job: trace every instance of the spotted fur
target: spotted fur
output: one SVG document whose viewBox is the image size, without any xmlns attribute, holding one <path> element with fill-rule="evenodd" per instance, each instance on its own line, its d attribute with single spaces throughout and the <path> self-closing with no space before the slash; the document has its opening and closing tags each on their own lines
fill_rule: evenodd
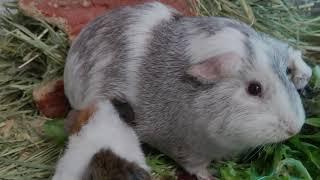
<svg viewBox="0 0 320 180">
<path fill-rule="evenodd" d="M 120 119 L 120 115 L 119 114 L 110 101 L 105 101 L 101 102 L 98 102 L 79 112 L 79 113 L 74 120 L 75 128 L 71 128 L 73 134 L 70 135 L 68 144 L 63 156 L 59 159 L 53 179 L 54 180 L 95 180 L 110 179 L 129 180 L 133 179 L 142 180 L 150 180 L 149 167 L 146 165 L 144 155 L 141 149 L 139 140 L 133 129 Z"/>
<path fill-rule="evenodd" d="M 189 172 L 203 178 L 210 177 L 206 167 L 212 160 L 219 160 L 229 158 L 250 148 L 264 144 L 282 141 L 299 132 L 305 118 L 304 110 L 297 89 L 302 88 L 308 81 L 310 69 L 300 57 L 292 56 L 291 47 L 286 43 L 257 32 L 243 23 L 231 19 L 219 17 L 184 17 L 162 4 L 155 2 L 115 10 L 98 18 L 83 30 L 70 49 L 64 74 L 66 93 L 74 109 L 84 107 L 91 101 L 117 97 L 128 101 L 135 113 L 135 123 L 134 127 L 141 140 L 157 148 L 171 157 Z M 248 84 L 254 80 L 261 84 L 263 92 L 260 97 L 254 97 L 247 93 Z M 286 69 L 291 65 L 298 69 L 291 75 L 286 75 Z M 304 75 L 303 83 L 295 81 L 295 77 L 301 77 L 296 71 Z M 232 61 L 222 60 L 230 56 L 230 53 L 234 55 Z M 215 72 L 217 65 L 224 67 Z M 197 65 L 196 71 L 188 71 Z M 219 63 L 207 62 L 218 59 Z M 218 72 L 226 76 L 216 76 Z M 199 81 L 199 75 L 203 78 Z"/>
</svg>

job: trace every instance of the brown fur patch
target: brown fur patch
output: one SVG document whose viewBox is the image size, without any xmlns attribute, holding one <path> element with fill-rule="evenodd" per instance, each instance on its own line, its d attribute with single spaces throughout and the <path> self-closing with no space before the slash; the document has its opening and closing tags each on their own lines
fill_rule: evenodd
<svg viewBox="0 0 320 180">
<path fill-rule="evenodd" d="M 88 167 L 84 173 L 82 179 L 83 180 L 151 180 L 151 177 L 148 172 L 134 163 L 126 161 L 126 160 L 118 156 L 110 150 L 101 150 L 101 151 L 95 154 L 91 160 Z"/>
<path fill-rule="evenodd" d="M 73 134 L 78 133 L 85 124 L 87 124 L 89 119 L 96 110 L 96 106 L 92 105 L 87 108 L 79 111 L 77 110 L 72 110 L 71 113 L 70 111 L 66 120 L 66 129 L 68 133 Z"/>
<path fill-rule="evenodd" d="M 95 106 L 92 105 L 87 108 L 82 110 L 71 110 L 65 120 L 65 129 L 68 134 L 72 134 L 77 133 L 81 130 L 81 127 L 87 123 L 90 117 L 96 110 Z M 131 106 L 128 102 L 114 98 L 115 99 L 111 99 L 111 102 L 113 106 L 117 111 L 118 112 L 121 119 L 121 120 L 130 126 L 134 126 L 136 125 L 135 121 L 134 112 Z"/>
</svg>

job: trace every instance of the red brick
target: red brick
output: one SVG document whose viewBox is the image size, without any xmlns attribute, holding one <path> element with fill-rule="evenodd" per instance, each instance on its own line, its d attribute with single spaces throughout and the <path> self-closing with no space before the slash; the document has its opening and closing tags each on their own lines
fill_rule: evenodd
<svg viewBox="0 0 320 180">
<path fill-rule="evenodd" d="M 20 0 L 19 5 L 20 9 L 27 15 L 31 16 L 38 19 L 42 19 L 63 29 L 68 34 L 70 39 L 74 39 L 81 30 L 89 21 L 111 9 L 126 5 L 132 5 L 149 1 L 152 0 Z M 184 14 L 189 16 L 196 15 L 196 11 L 193 7 L 197 0 L 159 0 L 162 2 L 171 6 L 175 8 Z"/>
</svg>

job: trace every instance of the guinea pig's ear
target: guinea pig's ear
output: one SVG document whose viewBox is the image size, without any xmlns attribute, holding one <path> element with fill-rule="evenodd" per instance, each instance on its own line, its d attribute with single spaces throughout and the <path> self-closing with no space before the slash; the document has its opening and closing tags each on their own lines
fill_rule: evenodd
<svg viewBox="0 0 320 180">
<path fill-rule="evenodd" d="M 194 77 L 203 83 L 209 83 L 219 79 L 230 77 L 236 74 L 238 71 L 240 67 L 241 63 L 241 58 L 237 53 L 231 52 L 227 52 L 207 59 L 191 66 L 187 71 L 187 75 L 188 74 Z"/>
</svg>

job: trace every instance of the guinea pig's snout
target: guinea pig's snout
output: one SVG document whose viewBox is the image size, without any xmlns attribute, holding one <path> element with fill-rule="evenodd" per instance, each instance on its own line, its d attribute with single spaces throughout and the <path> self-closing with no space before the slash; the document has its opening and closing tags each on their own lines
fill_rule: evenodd
<svg viewBox="0 0 320 180">
<path fill-rule="evenodd" d="M 302 125 L 300 125 L 300 122 L 299 124 L 295 118 L 293 119 L 289 119 L 285 121 L 284 126 L 285 133 L 290 137 L 295 135 L 299 133 L 302 127 Z"/>
<path fill-rule="evenodd" d="M 286 129 L 286 133 L 290 136 L 293 136 L 298 133 L 300 132 L 300 127 L 299 129 L 295 127 L 291 126 L 288 126 L 287 131 Z"/>
</svg>

